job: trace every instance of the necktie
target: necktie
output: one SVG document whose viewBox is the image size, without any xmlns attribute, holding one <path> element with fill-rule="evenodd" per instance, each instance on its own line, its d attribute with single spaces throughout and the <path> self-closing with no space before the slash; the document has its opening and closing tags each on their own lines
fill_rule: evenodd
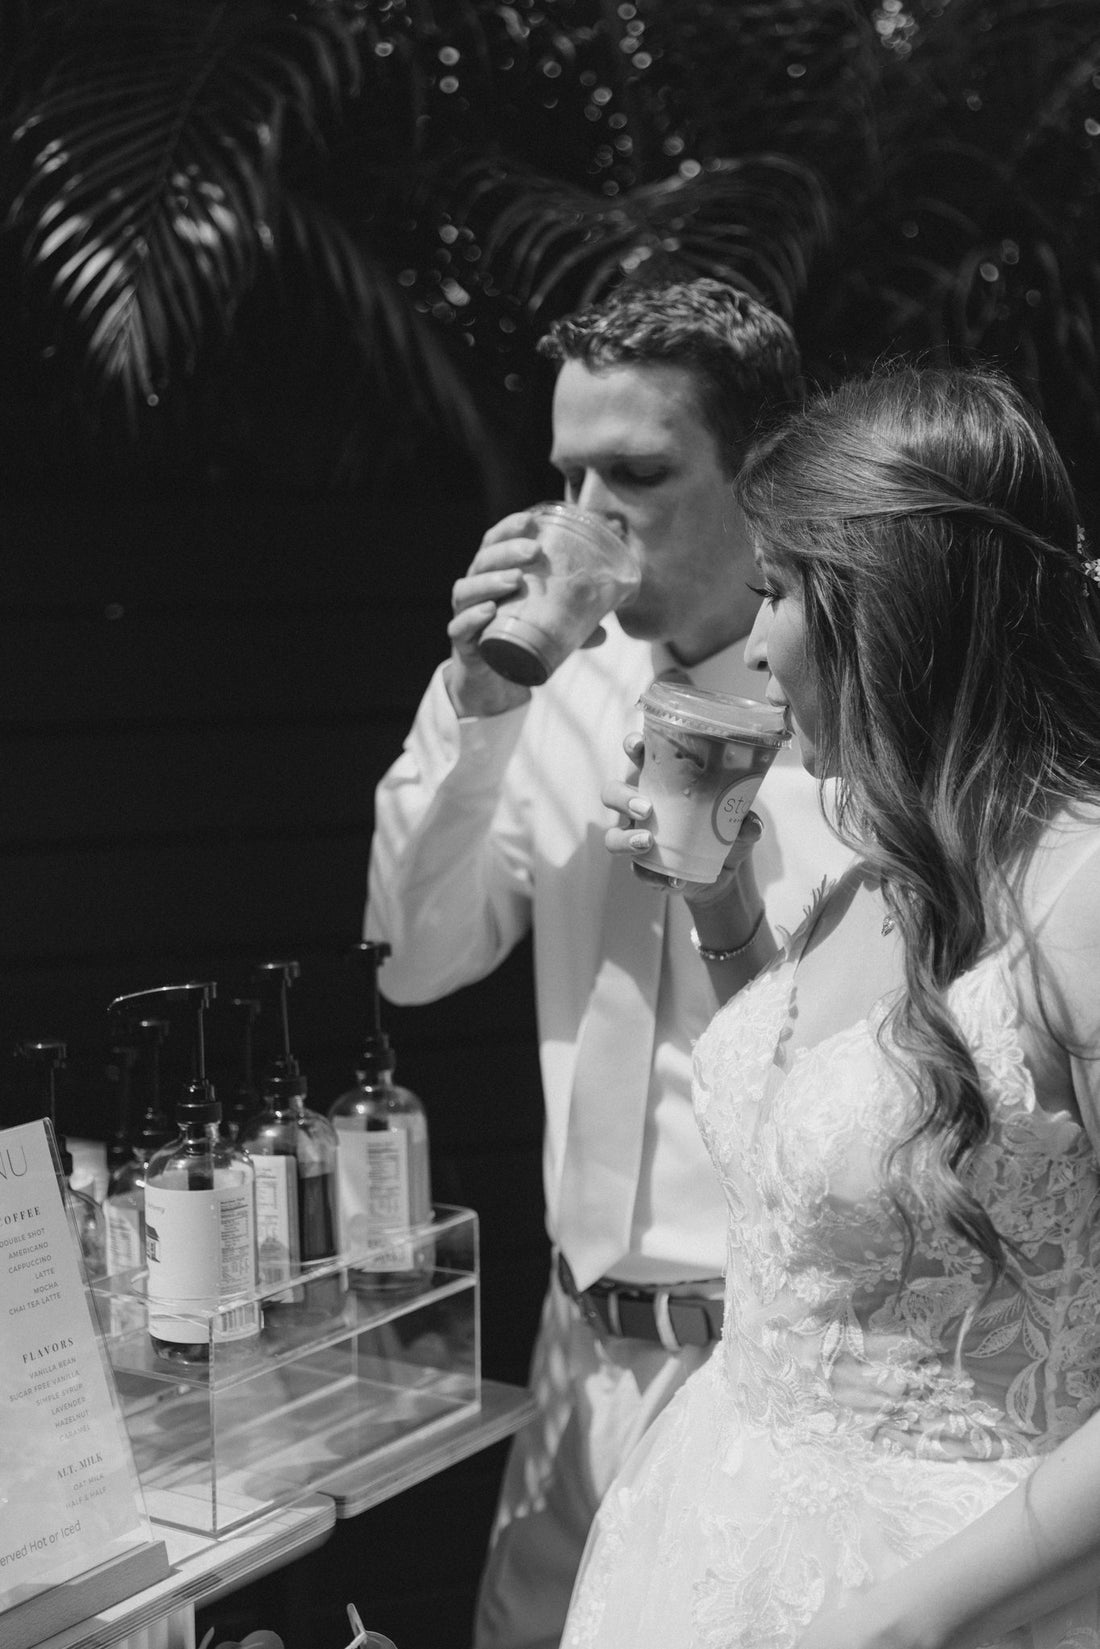
<svg viewBox="0 0 1100 1649">
<path fill-rule="evenodd" d="M 559 1241 L 579 1289 L 586 1287 L 629 1251 L 634 1204 L 642 1156 L 667 895 L 634 875 L 629 855 L 612 855 L 603 913 L 599 969 L 579 1035 L 575 1075 L 569 1113 L 558 1218 Z"/>
</svg>

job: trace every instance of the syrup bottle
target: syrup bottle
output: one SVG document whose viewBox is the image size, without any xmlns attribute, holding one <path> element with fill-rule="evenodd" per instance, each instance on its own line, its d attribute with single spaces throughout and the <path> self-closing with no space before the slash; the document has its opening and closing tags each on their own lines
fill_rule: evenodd
<svg viewBox="0 0 1100 1649">
<path fill-rule="evenodd" d="M 257 1281 L 254 1168 L 247 1154 L 221 1136 L 221 1106 L 206 1075 L 204 1016 L 217 991 L 214 982 L 193 982 L 138 992 L 115 999 L 110 1010 L 132 1010 L 134 1005 L 186 1003 L 192 1012 L 192 1069 L 175 1111 L 179 1133 L 152 1156 L 146 1167 L 145 1195 L 147 1289 L 150 1339 L 156 1356 L 171 1362 L 196 1366 L 255 1351 L 262 1321 L 255 1295 Z"/>
<path fill-rule="evenodd" d="M 246 1123 L 239 1142 L 251 1156 L 256 1176 L 257 1227 L 260 1283 L 263 1288 L 286 1281 L 295 1285 L 264 1301 L 265 1327 L 274 1334 L 307 1330 L 341 1312 L 346 1288 L 337 1274 L 308 1281 L 309 1267 L 334 1259 L 337 1253 L 337 1136 L 330 1121 L 305 1105 L 307 1081 L 290 1049 L 288 991 L 301 972 L 297 961 L 273 961 L 262 964 L 257 971 L 263 989 L 274 996 L 274 1012 L 263 1017 L 278 1026 L 279 1047 L 266 1068 L 261 1085 L 262 1111 Z"/>
<path fill-rule="evenodd" d="M 381 1026 L 378 969 L 391 951 L 387 942 L 363 941 L 352 949 L 367 978 L 368 1026 L 356 1064 L 356 1086 L 341 1095 L 328 1110 L 339 1140 L 338 1174 L 341 1248 L 356 1255 L 349 1279 L 355 1291 L 370 1293 L 418 1289 L 431 1280 L 433 1250 L 430 1240 L 410 1238 L 410 1229 L 428 1225 L 432 1218 L 428 1130 L 423 1104 L 413 1092 L 394 1083 L 395 1054 Z"/>
<path fill-rule="evenodd" d="M 73 1159 L 65 1138 L 56 1130 L 56 1072 L 66 1066 L 67 1044 L 57 1039 L 22 1043 L 16 1052 L 32 1063 L 41 1074 L 41 1112 L 48 1117 L 54 1129 L 64 1179 L 63 1194 L 83 1259 L 86 1274 L 89 1279 L 104 1277 L 106 1267 L 103 1212 L 95 1199 L 86 1189 L 72 1186 Z"/>
</svg>

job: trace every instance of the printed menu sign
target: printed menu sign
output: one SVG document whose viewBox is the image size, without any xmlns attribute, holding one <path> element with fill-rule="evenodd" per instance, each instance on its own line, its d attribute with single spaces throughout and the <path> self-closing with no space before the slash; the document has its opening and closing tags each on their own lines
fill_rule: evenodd
<svg viewBox="0 0 1100 1649">
<path fill-rule="evenodd" d="M 78 1245 L 61 1192 L 49 1123 L 38 1121 L 0 1132 L 0 1611 L 150 1541 L 151 1533 L 121 1413 L 84 1278 Z"/>
</svg>

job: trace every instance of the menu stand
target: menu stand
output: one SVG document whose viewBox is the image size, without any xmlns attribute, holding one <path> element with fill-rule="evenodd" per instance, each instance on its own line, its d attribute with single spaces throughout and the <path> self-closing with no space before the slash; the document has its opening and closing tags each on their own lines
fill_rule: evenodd
<svg viewBox="0 0 1100 1649">
<path fill-rule="evenodd" d="M 310 1284 L 339 1284 L 340 1309 L 301 1335 L 275 1331 L 245 1357 L 221 1359 L 213 1314 L 204 1327 L 212 1346 L 209 1369 L 162 1368 L 150 1353 L 142 1275 L 126 1273 L 88 1285 L 49 1126 L 42 1122 L 0 1133 L 0 1646 L 4 1649 L 195 1649 L 195 1610 L 322 1545 L 339 1518 L 352 1517 L 518 1429 L 534 1408 L 529 1392 L 480 1379 L 478 1221 L 472 1211 L 439 1207 L 413 1240 L 423 1271 L 397 1292 L 347 1289 L 347 1270 L 376 1258 L 372 1250 L 350 1252 L 310 1271 Z"/>
<path fill-rule="evenodd" d="M 6 1649 L 28 1649 L 64 1627 L 166 1577 L 170 1570 L 164 1541 L 154 1539 L 63 1185 L 60 1160 L 50 1123 L 44 1119 L 0 1132 L 0 1640 Z"/>
<path fill-rule="evenodd" d="M 327 1541 L 336 1522 L 332 1500 L 314 1493 L 275 1510 L 230 1533 L 217 1536 L 176 1529 L 163 1528 L 171 1568 L 167 1578 L 64 1629 L 38 1644 L 36 1649 L 197 1649 L 196 1611 L 312 1552 Z M 3 1633 L 4 1617 L 0 1616 L 0 1644 L 7 1649 Z"/>
<path fill-rule="evenodd" d="M 100 1565 L 68 1582 L 54 1585 L 25 1602 L 8 1608 L 0 1617 L 0 1637 L 5 1649 L 31 1649 L 69 1627 L 99 1614 L 110 1607 L 167 1578 L 170 1572 L 165 1542 L 158 1540 Z"/>
</svg>

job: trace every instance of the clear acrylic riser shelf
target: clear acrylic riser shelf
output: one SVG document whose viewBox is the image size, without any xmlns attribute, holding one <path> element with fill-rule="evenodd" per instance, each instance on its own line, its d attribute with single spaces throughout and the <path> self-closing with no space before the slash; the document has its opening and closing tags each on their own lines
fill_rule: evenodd
<svg viewBox="0 0 1100 1649">
<path fill-rule="evenodd" d="M 151 1344 L 144 1270 L 125 1272 L 92 1285 L 149 1514 L 163 1523 L 216 1535 L 315 1489 L 352 1466 L 385 1468 L 386 1454 L 419 1436 L 432 1443 L 442 1429 L 478 1414 L 481 1391 L 478 1221 L 470 1210 L 437 1205 L 430 1223 L 410 1229 L 383 1255 L 377 1246 L 344 1253 L 214 1312 L 190 1312 L 195 1344 L 206 1344 L 208 1363 L 166 1361 Z M 258 1307 L 263 1326 L 258 1338 L 224 1341 L 218 1329 L 252 1306 Z M 378 1273 L 378 1264 L 397 1260 L 401 1270 Z"/>
</svg>

